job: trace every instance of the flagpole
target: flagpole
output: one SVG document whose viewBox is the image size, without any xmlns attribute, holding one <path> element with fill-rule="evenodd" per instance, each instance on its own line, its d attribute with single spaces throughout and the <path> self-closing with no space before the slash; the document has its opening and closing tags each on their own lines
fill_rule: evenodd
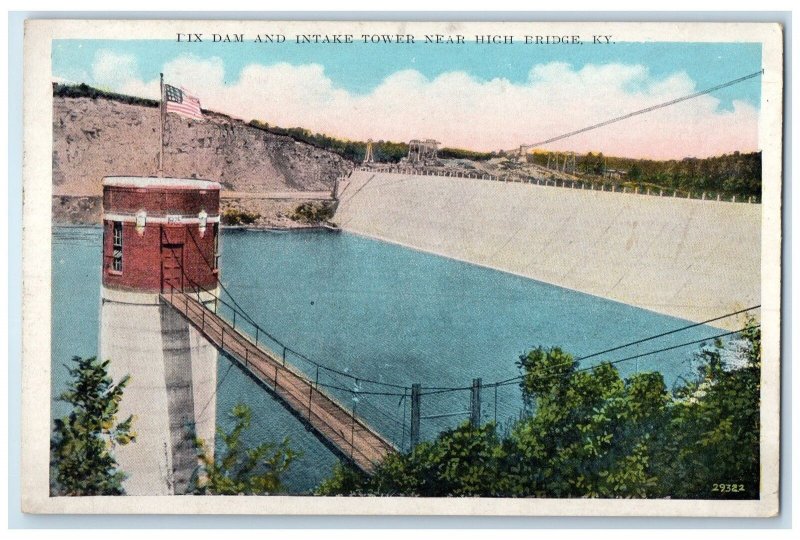
<svg viewBox="0 0 800 540">
<path fill-rule="evenodd" d="M 164 95 L 164 84 L 163 73 L 160 73 L 160 103 L 159 107 L 160 119 L 160 142 L 158 158 L 158 176 L 163 178 L 163 164 L 164 142 Z"/>
</svg>

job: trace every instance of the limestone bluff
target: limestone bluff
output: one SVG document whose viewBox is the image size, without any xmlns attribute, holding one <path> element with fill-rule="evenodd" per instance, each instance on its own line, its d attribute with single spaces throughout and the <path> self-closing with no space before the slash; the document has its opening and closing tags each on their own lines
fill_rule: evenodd
<svg viewBox="0 0 800 540">
<path fill-rule="evenodd" d="M 124 96 L 113 99 L 105 97 L 71 97 L 55 93 L 53 100 L 53 221 L 62 224 L 100 224 L 102 177 L 114 175 L 140 175 L 155 174 L 157 165 L 159 117 L 157 102 Z M 248 125 L 245 121 L 210 111 L 204 111 L 204 120 L 198 121 L 169 116 L 167 128 L 167 144 L 165 150 L 166 176 L 212 178 L 220 182 L 224 191 L 244 194 L 263 192 L 331 192 L 337 178 L 349 175 L 355 165 L 335 153 Z M 281 223 L 281 216 L 291 213 L 299 203 L 290 199 L 279 200 L 224 197 L 221 209 L 236 208 L 263 216 L 256 225 L 269 226 Z"/>
</svg>

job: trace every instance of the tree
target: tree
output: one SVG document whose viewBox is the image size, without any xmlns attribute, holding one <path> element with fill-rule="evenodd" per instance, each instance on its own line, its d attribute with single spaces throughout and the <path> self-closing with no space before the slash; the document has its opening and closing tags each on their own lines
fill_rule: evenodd
<svg viewBox="0 0 800 540">
<path fill-rule="evenodd" d="M 589 497 L 650 496 L 656 485 L 655 472 L 650 465 L 650 456 L 653 450 L 652 436 L 664 422 L 663 415 L 669 399 L 661 375 L 657 373 L 637 374 L 624 381 L 614 366 L 604 363 L 587 370 L 579 370 L 573 357 L 556 347 L 548 350 L 537 348 L 520 357 L 518 364 L 524 369 L 523 396 L 534 414 L 518 423 L 510 436 L 511 453 L 517 457 L 510 485 L 518 496 Z"/>
<path fill-rule="evenodd" d="M 642 178 L 642 173 L 641 169 L 638 164 L 633 164 L 628 171 L 628 178 L 634 181 L 638 181 Z"/>
<path fill-rule="evenodd" d="M 294 211 L 291 218 L 297 221 L 307 223 L 325 223 L 332 219 L 335 212 L 335 207 L 331 202 L 327 201 L 318 202 L 316 201 L 310 201 L 299 204 Z"/>
<path fill-rule="evenodd" d="M 676 498 L 758 498 L 760 485 L 760 328 L 749 320 L 740 342 L 732 344 L 723 349 L 720 343 L 699 353 L 701 362 L 698 378 L 678 390 L 664 439 L 662 451 L 657 458 L 664 492 Z M 740 363 L 736 366 L 729 365 L 725 357 Z"/>
<path fill-rule="evenodd" d="M 597 155 L 593 173 L 600 176 L 605 175 L 606 167 L 606 163 L 605 158 L 602 152 Z"/>
<path fill-rule="evenodd" d="M 74 367 L 68 368 L 71 379 L 67 390 L 60 395 L 59 400 L 69 403 L 74 407 L 68 416 L 55 420 L 51 445 L 51 465 L 54 475 L 51 489 L 54 495 L 78 496 L 89 495 L 119 495 L 124 493 L 122 482 L 127 476 L 118 467 L 112 452 L 115 445 L 126 445 L 135 441 L 136 434 L 132 429 L 133 416 L 119 423 L 115 422 L 120 402 L 129 377 L 125 376 L 116 385 L 107 372 L 108 361 L 99 361 L 95 357 L 87 358 L 73 357 Z"/>
<path fill-rule="evenodd" d="M 751 320 L 738 343 L 715 343 L 696 354 L 700 364 L 696 378 L 668 393 L 660 373 L 638 373 L 623 380 L 615 366 L 605 362 L 590 368 L 580 367 L 572 356 L 558 348 L 531 350 L 517 360 L 521 370 L 524 414 L 505 437 L 498 436 L 493 422 L 476 428 L 467 423 L 439 435 L 435 441 L 423 442 L 409 452 L 389 455 L 370 476 L 341 465 L 318 489 L 317 494 L 453 496 L 655 498 L 758 498 L 759 489 L 760 331 Z M 729 486 L 714 491 L 719 483 Z"/>
<path fill-rule="evenodd" d="M 435 441 L 423 442 L 407 453 L 390 454 L 370 476 L 347 466 L 338 465 L 331 478 L 322 483 L 317 491 L 317 495 L 329 495 L 344 494 L 439 497 L 450 496 L 496 496 L 501 494 L 501 481 L 506 457 L 494 423 L 476 427 L 464 422 L 456 428 L 442 432 Z"/>
<path fill-rule="evenodd" d="M 221 457 L 216 459 L 211 456 L 204 440 L 194 439 L 201 464 L 195 475 L 191 491 L 197 494 L 230 495 L 267 495 L 279 493 L 284 489 L 280 478 L 299 455 L 290 448 L 288 437 L 279 444 L 263 443 L 253 448 L 247 447 L 242 439 L 245 431 L 250 427 L 252 420 L 252 410 L 245 405 L 239 404 L 233 408 L 231 415 L 235 422 L 234 426 L 228 433 L 218 427 L 217 434 L 225 447 Z"/>
<path fill-rule="evenodd" d="M 451 496 L 491 496 L 500 493 L 496 482 L 501 476 L 497 473 L 503 469 L 504 451 L 493 422 L 479 427 L 472 427 L 467 421 L 455 428 L 442 432 L 435 441 L 421 443 L 410 452 L 389 454 L 377 468 L 371 477 L 349 466 L 338 464 L 332 475 L 317 488 L 316 495 L 333 495 L 344 494 L 436 497 Z"/>
</svg>

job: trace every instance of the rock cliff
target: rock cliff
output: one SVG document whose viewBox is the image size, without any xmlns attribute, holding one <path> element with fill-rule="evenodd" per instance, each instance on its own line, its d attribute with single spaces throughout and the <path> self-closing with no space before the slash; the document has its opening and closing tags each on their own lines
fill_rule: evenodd
<svg viewBox="0 0 800 540">
<path fill-rule="evenodd" d="M 336 154 L 292 139 L 255 128 L 242 121 L 215 112 L 205 112 L 203 120 L 191 120 L 172 114 L 167 115 L 165 142 L 164 176 L 193 177 L 219 181 L 225 191 L 248 192 L 332 190 L 335 178 L 348 175 L 354 165 Z M 57 197 L 96 197 L 102 194 L 102 177 L 112 175 L 156 175 L 159 140 L 159 108 L 150 106 L 129 104 L 103 98 L 54 96 L 53 135 L 53 195 Z"/>
</svg>

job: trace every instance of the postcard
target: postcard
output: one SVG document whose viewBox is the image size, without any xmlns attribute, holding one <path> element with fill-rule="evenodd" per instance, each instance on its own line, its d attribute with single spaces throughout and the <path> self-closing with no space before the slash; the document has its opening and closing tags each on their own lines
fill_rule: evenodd
<svg viewBox="0 0 800 540">
<path fill-rule="evenodd" d="M 778 514 L 779 461 L 783 29 L 779 24 L 753 23 L 234 21 L 30 20 L 24 30 L 23 511 L 33 513 L 670 516 L 774 516 Z"/>
</svg>

